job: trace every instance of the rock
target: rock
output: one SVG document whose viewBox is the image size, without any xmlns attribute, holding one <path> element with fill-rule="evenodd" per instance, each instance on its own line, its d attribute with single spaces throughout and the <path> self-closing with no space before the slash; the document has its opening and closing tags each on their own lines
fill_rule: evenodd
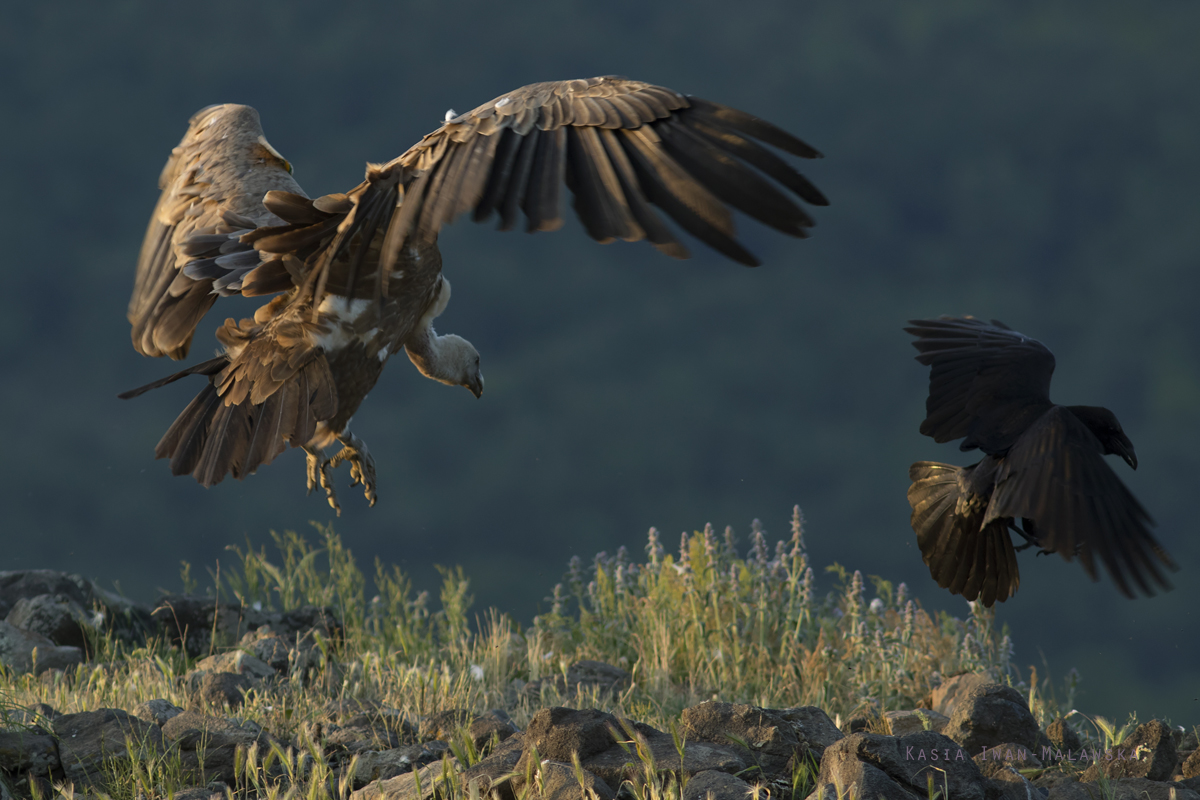
<svg viewBox="0 0 1200 800">
<path fill-rule="evenodd" d="M 414 767 L 421 767 L 434 762 L 440 762 L 443 756 L 449 753 L 447 744 L 438 740 L 381 751 L 366 751 L 358 753 L 351 779 L 353 788 L 360 788 L 376 780 L 384 780 L 411 772 Z"/>
<path fill-rule="evenodd" d="M 1039 800 L 1042 796 L 1040 790 L 1023 776 L 1012 766 L 1004 765 L 984 779 L 985 800 Z"/>
<path fill-rule="evenodd" d="M 533 773 L 534 787 L 527 786 L 523 775 L 514 779 L 513 788 L 519 797 L 526 789 L 532 790 L 528 796 L 548 800 L 615 800 L 616 794 L 604 781 L 586 770 L 582 770 L 577 775 L 572 764 L 546 760 L 541 762 Z"/>
<path fill-rule="evenodd" d="M 1139 778 L 1122 778 L 1108 782 L 1110 796 L 1093 789 L 1094 797 L 1111 797 L 1111 800 L 1200 800 L 1200 794 L 1177 783 Z M 1089 788 L 1092 784 L 1079 784 Z"/>
<path fill-rule="evenodd" d="M 1126 778 L 1143 778 L 1153 781 L 1164 781 L 1169 779 L 1177 761 L 1175 742 L 1170 728 L 1158 719 L 1139 726 L 1117 746 L 1113 748 L 1084 771 L 1080 781 L 1089 782 L 1096 781 L 1101 774 L 1111 780 Z"/>
<path fill-rule="evenodd" d="M 438 739 L 450 743 L 463 728 L 477 752 L 485 754 L 490 751 L 493 742 L 501 742 L 519 731 L 506 712 L 498 709 L 477 715 L 463 709 L 453 709 L 431 716 L 423 722 L 420 729 L 421 739 Z"/>
<path fill-rule="evenodd" d="M 284 637 L 276 634 L 272 626 L 266 625 L 256 630 L 246 633 L 238 643 L 239 650 L 253 656 L 267 665 L 278 674 L 286 675 L 290 674 L 291 655 L 293 647 Z"/>
<path fill-rule="evenodd" d="M 523 689 L 524 693 L 536 699 L 540 697 L 542 688 L 553 685 L 563 696 L 573 697 L 581 690 L 594 689 L 601 693 L 620 693 L 632 683 L 632 674 L 619 667 L 602 662 L 589 660 L 581 660 L 569 665 L 565 676 L 561 674 L 528 682 Z"/>
<path fill-rule="evenodd" d="M 712 770 L 730 773 L 741 773 L 751 765 L 728 746 L 692 741 L 686 742 L 682 765 L 672 736 L 645 726 L 637 726 L 635 733 L 641 740 L 638 744 L 653 760 L 656 770 L 660 773 L 667 771 L 689 775 Z M 621 786 L 625 780 L 644 780 L 645 766 L 633 741 L 624 734 L 624 748 L 619 743 L 602 752 L 581 760 L 583 768 L 605 781 L 610 786 Z M 523 763 L 518 763 L 517 771 L 522 771 Z"/>
<path fill-rule="evenodd" d="M 708 770 L 694 774 L 687 782 L 682 794 L 683 800 L 746 800 L 752 792 L 752 788 L 750 784 L 733 775 L 718 771 Z"/>
<path fill-rule="evenodd" d="M 785 774 L 787 765 L 802 745 L 793 727 L 780 716 L 769 710 L 747 705 L 708 701 L 683 710 L 681 720 L 683 733 L 687 742 L 700 741 L 721 744 L 736 752 L 751 765 L 755 765 L 761 775 L 773 777 Z M 744 742 L 747 747 L 743 747 L 739 742 Z"/>
<path fill-rule="evenodd" d="M 1022 746 L 1010 743 L 1001 744 L 973 757 L 985 780 L 985 795 L 988 800 L 1038 800 L 1041 796 L 1041 790 L 1025 778 L 1018 770 L 1025 769 L 1040 769 L 1043 763 L 1031 752 Z"/>
<path fill-rule="evenodd" d="M 454 766 L 445 767 L 441 762 L 436 762 L 414 771 L 385 780 L 375 781 L 360 789 L 351 792 L 349 800 L 432 800 L 442 782 L 443 770 Z"/>
<path fill-rule="evenodd" d="M 820 759 L 827 747 L 844 738 L 843 734 L 823 710 L 814 706 L 804 706 L 785 709 L 772 710 L 775 714 L 781 717 L 791 725 L 799 741 L 804 744 L 816 760 Z"/>
<path fill-rule="evenodd" d="M 236 752 L 239 747 L 248 747 L 254 743 L 269 744 L 270 738 L 258 724 L 249 721 L 239 722 L 224 718 L 206 716 L 194 711 L 183 711 L 169 718 L 162 726 L 162 737 L 178 749 L 183 768 L 188 779 L 205 783 L 216 780 L 231 784 L 236 780 L 235 767 Z"/>
<path fill-rule="evenodd" d="M 134 758 L 146 759 L 155 757 L 163 751 L 163 736 L 158 727 L 130 715 L 120 709 L 102 709 L 95 711 L 63 715 L 53 722 L 53 734 L 57 739 L 62 770 L 67 780 L 82 788 L 98 783 L 105 765 Z"/>
<path fill-rule="evenodd" d="M 12 774 L 22 774 L 31 772 L 36 775 L 45 777 L 58 770 L 60 765 L 58 751 L 54 737 L 41 728 L 27 730 L 0 731 L 0 771 Z"/>
<path fill-rule="evenodd" d="M 156 629 L 149 607 L 129 600 L 106 590 L 77 574 L 70 574 L 49 570 L 0 571 L 0 616 L 7 616 L 19 601 L 45 595 L 62 596 L 85 611 L 97 627 L 101 627 L 109 634 L 126 641 L 140 643 L 144 642 L 148 634 L 154 633 Z"/>
<path fill-rule="evenodd" d="M 982 685 L 993 683 L 986 675 L 975 673 L 964 673 L 945 680 L 941 685 L 934 689 L 926 699 L 926 706 L 948 718 L 952 717 L 958 702 L 965 697 L 975 688 Z"/>
<path fill-rule="evenodd" d="M 83 607 L 66 595 L 40 595 L 29 598 L 21 598 L 14 604 L 6 619 L 9 624 L 26 631 L 41 634 L 57 645 L 75 647 L 83 651 L 88 651 L 87 631 L 92 630 L 91 617 Z"/>
<path fill-rule="evenodd" d="M 400 748 L 403 743 L 394 733 L 383 727 L 363 726 L 341 727 L 331 724 L 324 729 L 325 747 L 339 760 L 344 760 L 348 757 L 357 754 L 388 751 Z"/>
<path fill-rule="evenodd" d="M 49 669 L 67 670 L 83 662 L 83 653 L 78 647 L 57 646 L 48 638 L 40 634 L 22 630 L 5 621 L 0 621 L 0 663 L 17 674 L 32 672 L 39 674 Z"/>
<path fill-rule="evenodd" d="M 331 730 L 337 730 L 338 725 L 346 729 L 354 729 L 367 738 L 371 738 L 390 743 L 374 749 L 391 749 L 406 743 L 415 743 L 420 741 L 418 729 L 408 722 L 399 710 L 383 706 L 372 700 L 343 699 L 327 702 L 320 713 L 320 718 L 331 724 Z"/>
<path fill-rule="evenodd" d="M 275 669 L 262 660 L 239 649 L 220 654 L 207 657 L 196 663 L 194 670 L 213 673 L 232 673 L 247 676 L 253 684 L 257 684 L 266 679 L 276 677 L 277 673 Z"/>
<path fill-rule="evenodd" d="M 133 710 L 133 715 L 144 721 L 157 725 L 161 727 L 166 722 L 184 710 L 163 699 L 153 699 L 140 704 Z"/>
<path fill-rule="evenodd" d="M 1196 749 L 1182 762 L 1181 772 L 1184 779 L 1200 777 L 1200 749 Z"/>
<path fill-rule="evenodd" d="M 615 741 L 614 735 L 621 735 L 622 727 L 615 716 L 595 709 L 578 710 L 562 707 L 540 709 L 530 721 L 525 731 L 524 753 L 530 756 L 536 747 L 539 760 L 549 760 L 570 763 L 574 753 L 582 760 L 611 748 Z"/>
<path fill-rule="evenodd" d="M 1096 784 L 1089 783 L 1081 784 L 1076 777 L 1059 781 L 1050 788 L 1045 800 L 1099 800 L 1105 796 L 1100 793 Z M 1040 785 L 1035 782 L 1035 786 Z"/>
<path fill-rule="evenodd" d="M 916 709 L 911 710 L 884 712 L 883 717 L 892 736 L 900 737 L 925 730 L 932 730 L 936 732 L 943 732 L 949 721 L 948 717 L 928 709 Z"/>
<path fill-rule="evenodd" d="M 1043 763 L 1034 752 L 1022 745 L 1011 743 L 1003 743 L 988 748 L 984 752 L 974 755 L 973 759 L 985 777 L 991 777 L 993 773 L 1005 766 L 1011 766 L 1017 769 L 1039 769 L 1043 767 Z"/>
<path fill-rule="evenodd" d="M 215 791 L 211 788 L 205 787 L 193 787 L 179 790 L 173 792 L 173 800 L 224 800 L 226 794 L 222 791 Z"/>
<path fill-rule="evenodd" d="M 825 751 L 817 781 L 817 796 L 821 798 L 837 798 L 840 792 L 856 791 L 859 797 L 913 798 L 930 796 L 930 780 L 934 791 L 956 800 L 985 800 L 983 775 L 964 749 L 945 736 L 927 730 L 898 739 L 878 734 L 856 733 L 834 744 Z"/>
<path fill-rule="evenodd" d="M 983 748 L 1006 742 L 1021 744 L 1031 749 L 1038 744 L 1041 732 L 1023 697 L 1015 690 L 1001 684 L 978 684 L 964 695 L 956 695 L 954 713 L 944 731 L 945 735 L 962 745 L 969 753 L 980 753 Z"/>
<path fill-rule="evenodd" d="M 1045 732 L 1047 737 L 1055 748 L 1061 751 L 1074 752 L 1082 748 L 1083 744 L 1076 732 L 1060 717 L 1051 722 L 1047 727 Z"/>
<path fill-rule="evenodd" d="M 159 599 L 153 612 L 154 617 L 168 636 L 171 643 L 182 648 L 192 657 L 199 657 L 219 647 L 230 645 L 238 641 L 245 632 L 268 624 L 267 615 L 251 607 L 216 602 L 213 598 L 183 595 L 168 595 Z"/>
<path fill-rule="evenodd" d="M 326 640 L 341 638 L 342 628 L 331 608 L 306 607 L 288 612 L 265 611 L 249 606 L 218 602 L 210 597 L 183 595 L 166 595 L 159 600 L 153 613 L 154 618 L 168 635 L 172 643 L 183 647 L 193 657 L 198 657 L 219 648 L 229 646 L 241 640 L 245 634 L 269 626 L 271 634 L 281 636 L 293 646 L 304 639 L 313 644 L 317 635 Z"/>
<path fill-rule="evenodd" d="M 1031 781 L 1044 794 L 1051 791 L 1060 784 L 1065 783 L 1078 783 L 1078 772 L 1065 772 L 1061 769 L 1052 767 L 1045 770 Z"/>
<path fill-rule="evenodd" d="M 490 755 L 462 773 L 461 778 L 462 787 L 467 788 L 472 781 L 477 782 L 480 792 L 480 797 L 487 797 L 493 790 L 503 800 L 514 800 L 515 795 L 510 781 L 497 782 L 501 777 L 514 772 L 522 754 L 524 743 L 524 733 L 518 732 L 500 744 Z"/>
<path fill-rule="evenodd" d="M 255 685 L 252 680 L 244 675 L 225 672 L 194 672 L 185 677 L 188 687 L 188 707 L 193 709 L 222 708 L 236 709 L 241 706 L 246 693 Z"/>
</svg>

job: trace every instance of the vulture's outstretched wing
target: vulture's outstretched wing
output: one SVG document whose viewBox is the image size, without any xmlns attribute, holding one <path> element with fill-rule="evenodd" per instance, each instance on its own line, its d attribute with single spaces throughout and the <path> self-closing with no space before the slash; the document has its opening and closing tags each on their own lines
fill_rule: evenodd
<svg viewBox="0 0 1200 800">
<path fill-rule="evenodd" d="M 651 205 L 659 207 L 685 230 L 732 259 L 752 267 L 760 262 L 737 241 L 731 206 L 787 234 L 803 238 L 815 222 L 783 189 L 813 205 L 829 203 L 817 188 L 763 143 L 803 158 L 821 157 L 818 151 L 787 132 L 747 113 L 646 83 L 614 77 L 599 78 L 533 84 L 508 93 L 468 113 L 455 116 L 391 163 L 369 166 L 366 181 L 346 194 L 355 204 L 322 264 L 337 258 L 357 233 L 366 242 L 379 225 L 388 226 L 381 257 L 385 272 L 391 269 L 403 244 L 411 238 L 432 239 L 441 227 L 469 210 L 477 222 L 498 214 L 500 230 L 511 229 L 523 211 L 529 232 L 554 230 L 561 225 L 560 196 L 563 183 L 574 193 L 574 207 L 590 236 L 599 242 L 648 240 L 668 255 L 685 259 L 687 250 Z"/>
<path fill-rule="evenodd" d="M 921 423 L 920 432 L 940 443 L 967 437 L 960 447 L 964 450 L 978 447 L 988 453 L 1004 453 L 1028 426 L 1050 407 L 1049 388 L 1055 364 L 1054 357 L 1044 345 L 1009 328 L 999 321 L 986 322 L 969 317 L 959 318 L 944 316 L 937 319 L 912 320 L 904 330 L 918 338 L 913 344 L 919 352 L 917 361 L 931 367 L 926 419 Z"/>
<path fill-rule="evenodd" d="M 1056 552 L 1069 561 L 1077 555 L 1091 578 L 1097 578 L 1096 560 L 1101 561 L 1123 595 L 1134 597 L 1133 585 L 1147 596 L 1172 587 L 1161 570 L 1178 568 L 1150 531 L 1153 519 L 1106 462 L 1099 439 L 1067 407 L 1054 406 L 1023 434 L 1000 464 L 994 491 L 984 524 L 1003 517 L 1034 519 L 1038 544 L 1043 549 Z"/>
<path fill-rule="evenodd" d="M 247 106 L 229 104 L 204 108 L 190 119 L 188 131 L 163 168 L 159 182 L 162 193 L 150 221 L 138 261 L 135 285 L 127 312 L 134 346 L 143 355 L 181 359 L 187 354 L 196 325 L 219 294 L 237 294 L 266 275 L 254 272 L 261 264 L 260 255 L 238 237 L 262 225 L 277 225 L 285 221 L 263 206 L 263 196 L 272 189 L 303 197 L 302 190 L 290 175 L 290 165 L 265 141 L 256 110 Z M 277 280 L 270 292 L 289 287 L 291 280 L 281 285 Z"/>
</svg>

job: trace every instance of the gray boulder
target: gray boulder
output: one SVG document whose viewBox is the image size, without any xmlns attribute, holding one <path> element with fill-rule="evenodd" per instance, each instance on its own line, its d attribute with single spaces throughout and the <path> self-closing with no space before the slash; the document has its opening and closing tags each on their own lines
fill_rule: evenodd
<svg viewBox="0 0 1200 800">
<path fill-rule="evenodd" d="M 688 780 L 682 794 L 683 800 L 748 800 L 753 790 L 751 785 L 738 777 L 724 772 L 709 770 L 697 773 Z"/>
<path fill-rule="evenodd" d="M 40 595 L 30 598 L 21 598 L 13 606 L 5 619 L 8 623 L 23 630 L 43 635 L 58 645 L 75 647 L 87 652 L 88 646 L 88 631 L 93 630 L 92 617 L 83 607 L 66 595 Z"/>
<path fill-rule="evenodd" d="M 144 760 L 155 757 L 163 752 L 163 736 L 158 726 L 143 721 L 119 709 L 102 709 L 95 711 L 62 715 L 53 722 L 53 733 L 57 740 L 61 765 L 65 778 L 79 787 L 98 785 L 106 766 L 133 758 Z"/>
<path fill-rule="evenodd" d="M 368 750 L 357 753 L 357 760 L 353 761 L 354 767 L 351 777 L 352 788 L 360 788 L 378 780 L 384 780 L 409 773 L 413 770 L 441 760 L 449 751 L 448 745 L 440 741 L 430 741 L 425 743 L 408 745 L 392 749 L 377 751 Z"/>
<path fill-rule="evenodd" d="M 602 800 L 615 800 L 616 794 L 606 782 L 589 771 L 583 770 L 577 774 L 572 764 L 547 760 L 543 760 L 531 774 L 534 782 L 532 786 L 527 784 L 524 775 L 519 776 L 513 780 L 513 789 L 519 796 L 528 790 L 528 796 L 542 800 Z"/>
<path fill-rule="evenodd" d="M 1118 745 L 1086 769 L 1081 777 L 1081 781 L 1088 782 L 1096 781 L 1102 775 L 1111 780 L 1126 778 L 1143 778 L 1153 781 L 1168 781 L 1177 763 L 1176 745 L 1170 728 L 1158 719 L 1139 726 Z"/>
<path fill-rule="evenodd" d="M 235 767 L 236 752 L 239 747 L 246 748 L 256 743 L 269 745 L 270 738 L 257 723 L 208 716 L 192 711 L 184 711 L 173 716 L 162 725 L 162 737 L 177 748 L 187 779 L 200 783 L 206 783 L 216 780 L 231 784 L 236 780 Z"/>
<path fill-rule="evenodd" d="M 709 701 L 683 710 L 681 720 L 683 734 L 688 742 L 699 741 L 721 744 L 737 753 L 763 776 L 775 777 L 784 774 L 787 766 L 801 745 L 794 728 L 781 716 L 770 710 L 747 705 Z"/>
<path fill-rule="evenodd" d="M 134 709 L 133 715 L 144 721 L 157 725 L 161 728 L 170 719 L 184 711 L 165 699 L 151 699 L 140 704 Z"/>
<path fill-rule="evenodd" d="M 60 646 L 56 645 L 48 638 L 40 634 L 22 630 L 5 621 L 0 621 L 0 662 L 16 674 L 32 672 L 39 674 L 49 669 L 68 670 L 83 662 L 83 653 L 78 647 Z"/>
<path fill-rule="evenodd" d="M 0 771 L 16 775 L 28 773 L 46 777 L 59 770 L 60 764 L 57 746 L 54 737 L 41 728 L 0 731 Z"/>
<path fill-rule="evenodd" d="M 350 793 L 350 800 L 431 800 L 435 797 L 444 796 L 443 769 L 454 769 L 454 763 L 444 766 L 440 761 L 389 779 L 375 781 Z"/>
<path fill-rule="evenodd" d="M 855 790 L 860 798 L 881 795 L 890 798 L 929 797 L 931 789 L 956 800 L 985 800 L 984 779 L 976 765 L 962 747 L 945 736 L 928 730 L 898 739 L 878 734 L 856 733 L 828 747 L 822 760 L 815 794 L 821 798 L 837 798 L 841 792 Z"/>
<path fill-rule="evenodd" d="M 1040 741 L 1042 734 L 1024 698 L 1016 690 L 1001 684 L 991 683 L 977 685 L 955 700 L 955 710 L 943 733 L 960 744 L 972 755 L 1000 743 L 1011 742 L 1023 745 L 1032 750 Z"/>
<path fill-rule="evenodd" d="M 582 760 L 583 768 L 605 781 L 610 786 L 620 787 L 625 780 L 640 781 L 645 777 L 646 766 L 643 760 L 643 753 L 651 759 L 658 774 L 668 772 L 690 776 L 706 771 L 717 771 L 729 773 L 743 773 L 751 764 L 730 748 L 719 744 L 690 741 L 685 743 L 682 764 L 672 736 L 643 725 L 639 725 L 634 728 L 632 739 L 627 732 L 622 734 L 622 741 L 601 752 Z"/>
</svg>

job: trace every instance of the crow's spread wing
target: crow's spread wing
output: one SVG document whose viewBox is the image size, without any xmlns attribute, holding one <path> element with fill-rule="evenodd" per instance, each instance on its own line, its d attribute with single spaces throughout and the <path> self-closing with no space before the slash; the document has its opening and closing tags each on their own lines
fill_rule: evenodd
<svg viewBox="0 0 1200 800">
<path fill-rule="evenodd" d="M 1105 461 L 1099 440 L 1067 407 L 1055 406 L 1038 419 L 1016 442 L 1001 463 L 985 523 L 1001 517 L 1034 519 L 1039 546 L 1070 560 L 1077 555 L 1091 578 L 1097 578 L 1096 562 L 1101 561 L 1121 593 L 1133 598 L 1135 587 L 1148 596 L 1171 587 L 1162 570 L 1178 568 L 1150 531 L 1153 519 Z"/>
<path fill-rule="evenodd" d="M 969 317 L 955 318 L 945 316 L 937 319 L 912 320 L 905 330 L 918 338 L 913 343 L 919 352 L 917 361 L 931 367 L 926 419 L 921 423 L 920 432 L 942 443 L 965 437 L 962 450 L 978 447 L 989 453 L 1001 454 L 1050 406 L 1049 387 L 1055 364 L 1054 357 L 1044 345 L 1011 329 L 996 320 L 989 323 Z"/>
</svg>

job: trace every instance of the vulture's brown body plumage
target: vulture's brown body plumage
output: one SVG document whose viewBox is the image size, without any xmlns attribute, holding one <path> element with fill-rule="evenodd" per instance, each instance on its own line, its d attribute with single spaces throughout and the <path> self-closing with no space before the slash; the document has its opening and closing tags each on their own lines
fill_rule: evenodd
<svg viewBox="0 0 1200 800">
<path fill-rule="evenodd" d="M 468 211 L 477 222 L 496 216 L 503 231 L 514 227 L 523 213 L 528 231 L 551 231 L 561 226 L 561 194 L 565 184 L 587 233 L 598 242 L 647 240 L 668 255 L 684 259 L 689 252 L 660 214 L 734 261 L 753 266 L 759 263 L 737 240 L 731 209 L 737 209 L 789 235 L 804 237 L 814 221 L 789 194 L 816 206 L 827 204 L 824 196 L 773 149 L 808 159 L 821 155 L 796 137 L 750 114 L 642 82 L 608 77 L 527 85 L 446 122 L 392 162 L 368 165 L 365 181 L 345 193 L 309 199 L 291 177 L 290 166 L 265 140 L 255 111 L 243 105 L 213 106 L 197 113 L 161 175 L 162 195 L 147 231 L 128 312 L 135 348 L 145 355 L 185 358 L 197 323 L 219 295 L 277 295 L 248 319 L 219 328 L 222 355 L 122 396 L 130 397 L 190 374 L 207 375 L 209 383 L 177 419 L 155 449 L 176 474 L 190 474 L 207 487 L 229 474 L 242 479 L 292 445 L 308 452 L 310 490 L 319 483 L 337 508 L 327 470 L 346 459 L 373 504 L 374 465 L 365 445 L 349 432 L 348 421 L 392 355 L 404 348 L 418 369 L 431 378 L 482 392 L 477 353 L 463 339 L 435 334 L 431 324 L 450 298 L 436 242 L 441 227 Z M 331 460 L 322 451 L 336 440 L 344 446 Z"/>
</svg>

